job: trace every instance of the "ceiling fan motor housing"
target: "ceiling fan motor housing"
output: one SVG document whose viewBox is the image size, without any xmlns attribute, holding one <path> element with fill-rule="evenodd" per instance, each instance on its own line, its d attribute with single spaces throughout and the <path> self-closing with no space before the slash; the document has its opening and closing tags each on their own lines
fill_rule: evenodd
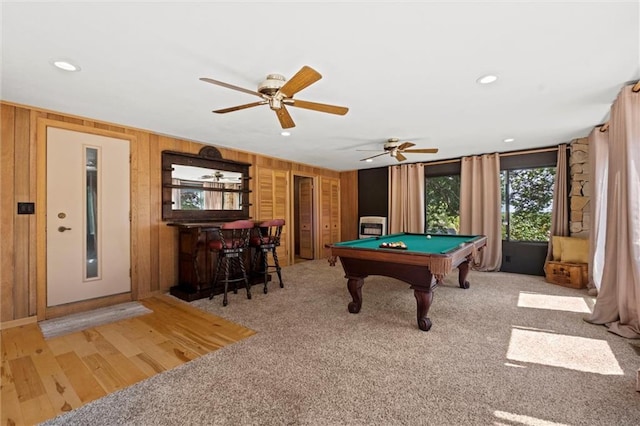
<svg viewBox="0 0 640 426">
<path fill-rule="evenodd" d="M 384 144 L 384 148 L 386 151 L 390 151 L 396 149 L 400 144 L 399 139 L 397 138 L 391 138 Z"/>
<path fill-rule="evenodd" d="M 286 80 L 284 76 L 279 74 L 269 74 L 264 81 L 259 84 L 258 88 L 258 92 L 267 95 L 272 96 L 285 84 Z"/>
</svg>

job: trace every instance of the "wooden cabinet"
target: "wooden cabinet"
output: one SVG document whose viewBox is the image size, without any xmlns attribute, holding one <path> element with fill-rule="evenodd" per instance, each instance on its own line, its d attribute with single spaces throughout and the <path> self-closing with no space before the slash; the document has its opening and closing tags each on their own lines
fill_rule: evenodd
<svg viewBox="0 0 640 426">
<path fill-rule="evenodd" d="M 340 199 L 340 179 L 321 177 L 320 182 L 320 211 L 321 247 L 325 248 L 325 245 L 341 241 Z"/>
</svg>

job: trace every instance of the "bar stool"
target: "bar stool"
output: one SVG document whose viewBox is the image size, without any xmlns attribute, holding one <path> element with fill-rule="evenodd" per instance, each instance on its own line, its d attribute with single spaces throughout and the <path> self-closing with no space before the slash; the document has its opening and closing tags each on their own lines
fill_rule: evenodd
<svg viewBox="0 0 640 426">
<path fill-rule="evenodd" d="M 244 281 L 247 292 L 247 298 L 251 299 L 250 285 L 245 266 L 245 257 L 244 252 L 249 246 L 250 233 L 254 226 L 254 222 L 250 220 L 237 220 L 230 222 L 224 223 L 216 232 L 217 237 L 209 243 L 209 247 L 212 252 L 217 255 L 216 267 L 212 274 L 212 280 L 211 293 L 209 299 L 211 300 L 214 295 L 214 289 L 220 275 L 224 275 L 224 287 L 223 306 L 227 306 L 228 302 L 227 294 L 229 282 L 234 284 L 234 293 L 237 293 L 237 282 Z M 238 271 L 238 267 L 241 273 L 239 277 Z"/>
<path fill-rule="evenodd" d="M 256 224 L 252 237 L 250 239 L 250 246 L 255 249 L 252 265 L 255 273 L 260 274 L 264 274 L 264 294 L 268 292 L 267 283 L 268 285 L 268 272 L 269 268 L 275 268 L 279 279 L 280 288 L 284 287 L 281 274 L 281 269 L 278 259 L 276 249 L 280 244 L 280 240 L 282 229 L 285 224 L 285 219 L 271 219 Z M 262 261 L 261 263 L 262 269 L 255 271 L 258 266 L 258 256 L 262 255 Z M 269 264 L 268 256 L 271 252 L 274 264 Z"/>
</svg>

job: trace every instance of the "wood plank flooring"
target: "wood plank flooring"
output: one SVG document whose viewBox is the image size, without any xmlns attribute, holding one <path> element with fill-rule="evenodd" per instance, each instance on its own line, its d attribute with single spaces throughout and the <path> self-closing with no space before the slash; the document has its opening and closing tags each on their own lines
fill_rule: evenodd
<svg viewBox="0 0 640 426">
<path fill-rule="evenodd" d="M 165 295 L 139 301 L 153 312 L 152 313 L 45 340 L 37 324 L 30 324 L 1 331 L 1 354 L 0 425 L 32 425 L 49 419 L 113 392 L 255 334 L 254 331 L 212 315 Z"/>
</svg>

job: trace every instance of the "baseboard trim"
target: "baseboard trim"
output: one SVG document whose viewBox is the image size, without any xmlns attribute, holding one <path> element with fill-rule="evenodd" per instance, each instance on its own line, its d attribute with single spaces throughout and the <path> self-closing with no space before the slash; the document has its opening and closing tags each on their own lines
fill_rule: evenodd
<svg viewBox="0 0 640 426">
<path fill-rule="evenodd" d="M 0 330 L 3 330 L 33 323 L 37 323 L 37 316 L 32 316 L 24 318 L 9 321 L 1 322 L 0 323 Z"/>
</svg>

